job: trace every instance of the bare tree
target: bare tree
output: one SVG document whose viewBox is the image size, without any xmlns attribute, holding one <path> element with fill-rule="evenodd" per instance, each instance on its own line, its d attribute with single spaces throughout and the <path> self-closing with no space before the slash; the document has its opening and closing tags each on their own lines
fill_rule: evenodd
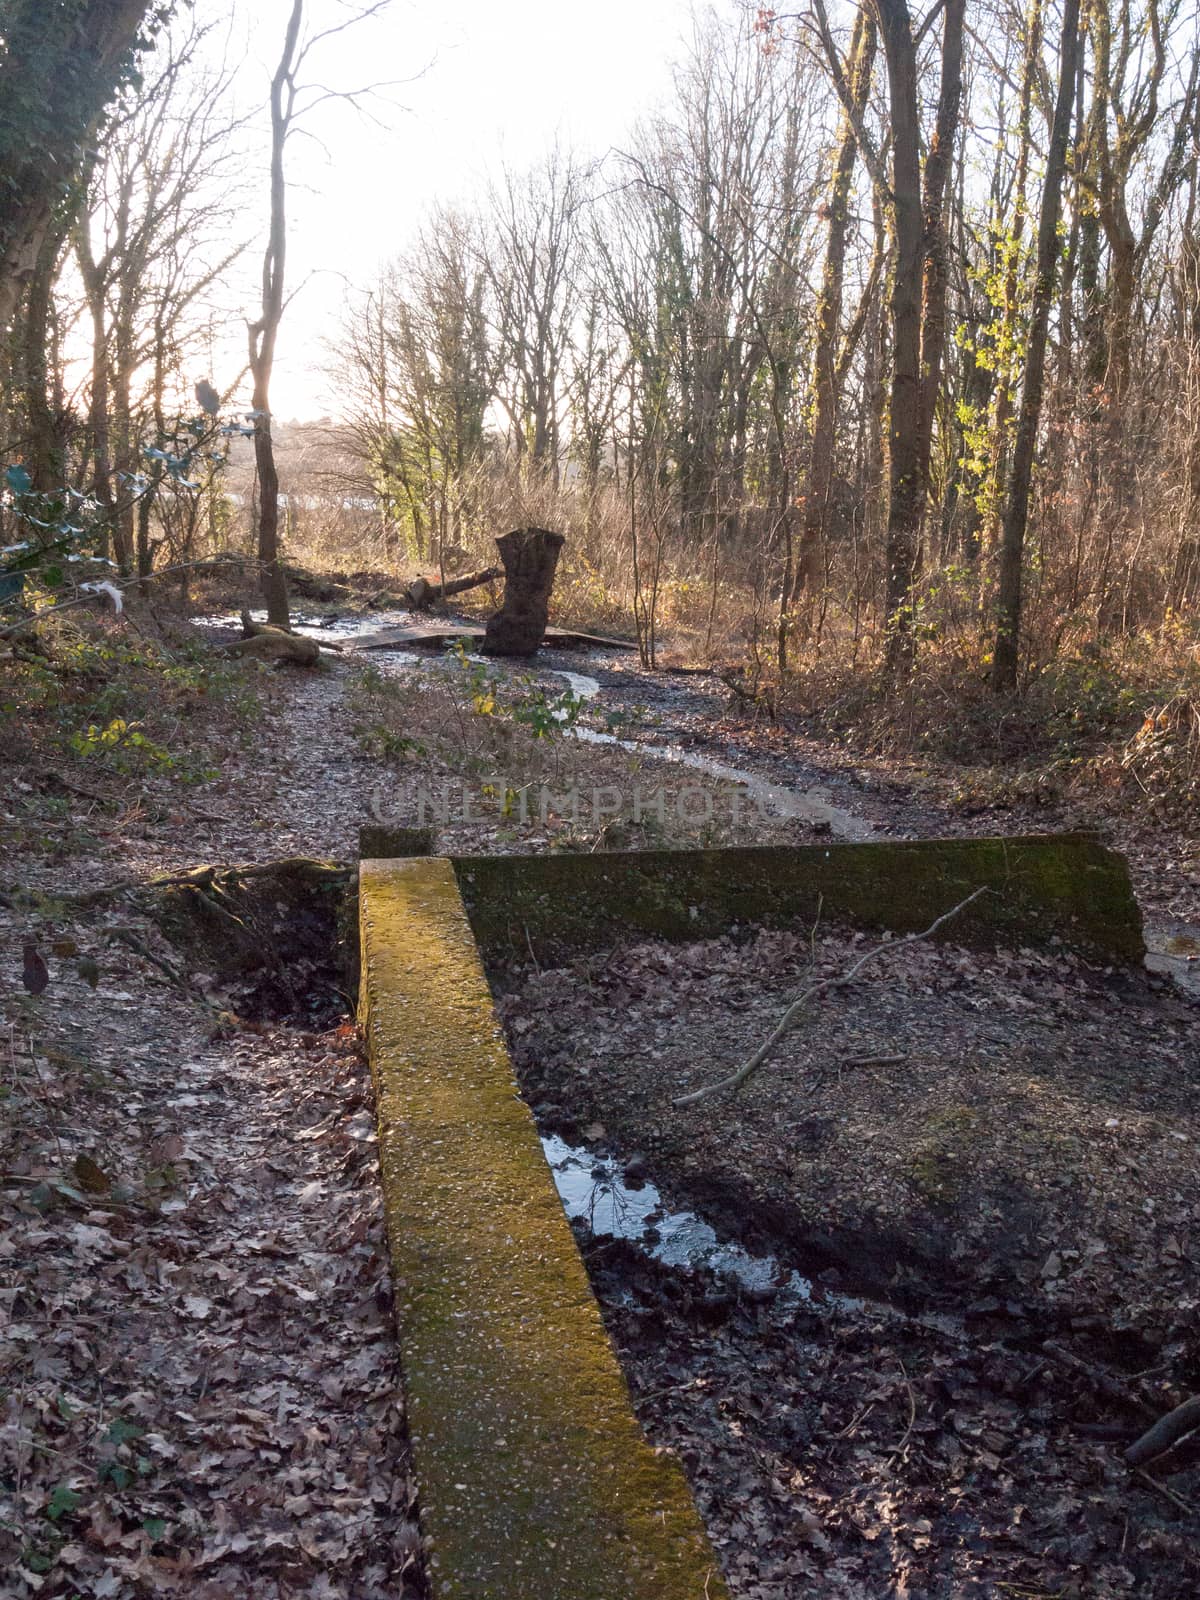
<svg viewBox="0 0 1200 1600">
<path fill-rule="evenodd" d="M 337 92 L 303 83 L 301 74 L 312 52 L 325 40 L 383 11 L 389 0 L 379 0 L 354 11 L 342 21 L 302 38 L 305 15 L 305 0 L 293 0 L 281 52 L 270 88 L 270 164 L 268 234 L 262 265 L 260 316 L 247 323 L 249 365 L 253 381 L 254 446 L 258 483 L 258 557 L 262 590 L 270 624 L 287 627 L 290 621 L 286 579 L 280 555 L 279 522 L 279 480 L 273 444 L 270 390 L 279 330 L 285 307 L 287 229 L 284 157 L 288 139 L 304 113 L 328 98 L 352 101 L 368 93 L 367 89 Z"/>
<path fill-rule="evenodd" d="M 500 358 L 507 380 L 498 395 L 510 418 L 515 455 L 557 483 L 560 461 L 561 411 L 565 396 L 564 361 L 576 308 L 579 217 L 586 198 L 588 171 L 556 146 L 541 167 L 522 175 L 506 171 L 490 198 L 494 229 L 486 253 Z"/>
<path fill-rule="evenodd" d="M 231 140 L 237 123 L 227 105 L 233 74 L 225 65 L 213 70 L 199 68 L 200 49 L 213 38 L 211 25 L 192 24 L 169 32 L 137 99 L 117 119 L 89 175 L 87 203 L 74 229 L 75 254 L 92 326 L 90 421 L 94 493 L 107 510 L 118 563 L 127 572 L 135 561 L 141 577 L 150 571 L 149 518 L 164 481 L 161 452 L 144 474 L 146 444 L 162 445 L 168 431 L 167 383 L 174 376 L 190 408 L 190 388 L 179 371 L 189 352 L 197 353 L 208 332 L 203 304 L 247 246 L 235 232 L 238 151 Z"/>
<path fill-rule="evenodd" d="M 1023 559 L 1031 480 L 1041 414 L 1047 338 L 1055 285 L 1062 189 L 1076 86 L 1076 68 L 1079 46 L 1079 0 L 1064 0 L 1058 87 L 1040 209 L 1037 248 L 1037 267 L 1011 476 L 1009 481 L 1000 558 L 997 629 L 993 657 L 992 684 L 998 692 L 1016 688 L 1019 658 Z"/>
<path fill-rule="evenodd" d="M 273 446 L 270 391 L 279 327 L 283 316 L 287 236 L 284 152 L 295 111 L 296 87 L 295 74 L 300 53 L 300 31 L 304 13 L 304 0 L 293 0 L 282 51 L 272 82 L 270 97 L 271 141 L 268 241 L 263 258 L 260 318 L 247 324 L 249 363 L 253 381 L 254 445 L 258 484 L 258 554 L 261 587 L 267 606 L 267 621 L 288 628 L 290 619 L 286 580 L 279 554 L 279 481 Z"/>
<path fill-rule="evenodd" d="M 924 253 L 916 44 L 906 0 L 874 0 L 887 61 L 892 149 L 891 204 L 895 245 L 891 298 L 892 366 L 889 429 L 890 480 L 886 559 L 886 609 L 887 665 L 893 674 L 911 669 L 915 650 L 914 593 L 925 491 L 920 415 L 921 397 L 921 289 Z"/>
<path fill-rule="evenodd" d="M 475 513 L 473 495 L 486 453 L 485 417 L 495 393 L 495 364 L 480 224 L 473 216 L 438 207 L 410 249 L 394 263 L 371 292 L 350 310 L 334 350 L 334 379 L 349 411 L 348 444 L 364 475 L 360 481 L 379 497 L 386 521 L 406 518 L 417 558 L 441 560 L 442 550 L 468 538 Z"/>
<path fill-rule="evenodd" d="M 833 471 L 838 398 L 838 342 L 842 308 L 851 188 L 858 151 L 857 126 L 861 126 L 869 95 L 877 40 L 874 14 L 864 6 L 856 17 L 847 70 L 851 108 L 844 110 L 828 197 L 828 233 L 821 287 L 816 309 L 812 383 L 813 401 L 812 436 L 804 503 L 804 519 L 796 570 L 797 590 L 814 591 L 823 574 L 821 552 L 826 530 Z"/>
</svg>

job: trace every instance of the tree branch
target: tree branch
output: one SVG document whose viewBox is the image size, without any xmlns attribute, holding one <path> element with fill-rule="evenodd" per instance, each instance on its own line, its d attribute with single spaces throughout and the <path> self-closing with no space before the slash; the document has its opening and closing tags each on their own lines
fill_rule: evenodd
<svg viewBox="0 0 1200 1600">
<path fill-rule="evenodd" d="M 678 1107 L 696 1104 L 719 1093 L 739 1089 L 763 1066 L 811 999 L 827 990 L 848 986 L 868 963 L 882 955 L 928 939 L 982 895 L 991 892 L 987 886 L 981 886 L 952 908 L 937 918 L 924 932 L 905 936 L 899 940 L 880 944 L 860 957 L 847 972 L 811 985 L 789 1007 L 772 1032 L 740 1068 L 725 1078 L 674 1099 L 671 1105 Z"/>
</svg>

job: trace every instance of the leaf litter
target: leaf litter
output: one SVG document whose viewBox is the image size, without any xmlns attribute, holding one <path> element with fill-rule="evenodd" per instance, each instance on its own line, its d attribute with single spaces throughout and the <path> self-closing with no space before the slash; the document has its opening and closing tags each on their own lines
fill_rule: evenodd
<svg viewBox="0 0 1200 1600">
<path fill-rule="evenodd" d="M 48 993 L 33 1000 L 6 981 L 0 1053 L 4 1114 L 0 1137 L 0 1563 L 2 1595 L 253 1597 L 417 1597 L 426 1594 L 415 1488 L 409 1468 L 377 1168 L 369 1075 L 355 1029 L 346 1022 L 318 1033 L 283 1024 L 214 1025 L 212 1009 L 181 994 L 150 961 L 105 950 L 105 985 L 95 995 L 69 959 L 52 959 Z M 99 946 L 104 917 L 69 924 L 80 947 Z M 0 911 L 0 942 L 13 949 L 13 916 Z M 151 950 L 156 930 L 145 924 L 138 935 Z"/>
<path fill-rule="evenodd" d="M 679 1108 L 671 1099 L 735 1069 L 807 984 L 845 972 L 876 938 L 828 926 L 814 935 L 757 929 L 685 946 L 644 941 L 540 971 L 532 965 L 492 974 L 521 1085 L 545 1132 L 630 1157 L 673 1207 L 686 1207 L 760 1254 L 814 1278 L 813 1300 L 748 1292 L 713 1272 L 669 1270 L 627 1241 L 582 1235 L 594 1283 L 652 1440 L 680 1454 L 738 1600 L 791 1600 L 791 1596 L 1183 1596 L 1200 1586 L 1200 1444 L 1184 1442 L 1143 1480 L 1125 1466 L 1120 1450 L 1200 1383 L 1198 1006 L 1146 976 L 1096 968 L 1066 950 L 963 950 L 952 944 L 898 946 L 848 987 L 824 992 L 742 1092 Z"/>
</svg>

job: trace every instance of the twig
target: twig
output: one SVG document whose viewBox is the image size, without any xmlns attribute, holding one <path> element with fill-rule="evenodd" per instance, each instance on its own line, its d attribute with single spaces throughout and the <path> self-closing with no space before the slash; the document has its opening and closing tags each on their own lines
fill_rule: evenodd
<svg viewBox="0 0 1200 1600">
<path fill-rule="evenodd" d="M 841 1439 L 851 1437 L 874 1408 L 875 1401 L 870 1401 L 862 1408 L 845 1428 L 831 1436 L 835 1439 Z"/>
<path fill-rule="evenodd" d="M 909 1411 L 908 1422 L 902 1439 L 890 1456 L 890 1461 L 894 1462 L 902 1456 L 907 1446 L 915 1425 L 917 1413 L 916 1399 L 912 1384 L 902 1361 L 898 1361 L 900 1370 L 903 1377 L 907 1392 Z"/>
<path fill-rule="evenodd" d="M 1147 1485 L 1165 1497 L 1188 1516 L 1193 1518 L 1197 1515 L 1196 1508 L 1167 1485 L 1156 1479 L 1141 1468 L 1136 1468 L 1135 1475 Z"/>
<path fill-rule="evenodd" d="M 120 942 L 159 969 L 172 984 L 190 995 L 191 991 L 187 980 L 182 973 L 150 949 L 144 941 L 131 929 L 120 927 L 108 931 L 108 938 L 114 942 Z"/>
<path fill-rule="evenodd" d="M 43 770 L 42 776 L 51 780 L 70 792 L 106 805 L 114 805 L 119 803 L 117 798 L 100 790 L 87 786 L 69 778 L 57 769 L 48 768 Z"/>
<path fill-rule="evenodd" d="M 952 908 L 940 916 L 922 933 L 907 935 L 900 939 L 879 945 L 862 956 L 847 972 L 811 985 L 792 1003 L 770 1035 L 738 1070 L 723 1079 L 672 1100 L 673 1106 L 678 1107 L 696 1104 L 720 1092 L 739 1089 L 766 1062 L 809 1001 L 817 995 L 831 989 L 847 986 L 869 962 L 882 955 L 928 939 L 982 895 L 991 892 L 988 886 L 981 886 Z"/>
<path fill-rule="evenodd" d="M 1149 1415 L 1155 1414 L 1148 1403 L 1127 1386 L 1111 1374 L 1078 1356 L 1053 1340 L 1047 1340 L 1042 1345 L 1042 1353 L 1059 1365 L 1086 1378 L 1097 1392 L 1125 1407 Z"/>
</svg>

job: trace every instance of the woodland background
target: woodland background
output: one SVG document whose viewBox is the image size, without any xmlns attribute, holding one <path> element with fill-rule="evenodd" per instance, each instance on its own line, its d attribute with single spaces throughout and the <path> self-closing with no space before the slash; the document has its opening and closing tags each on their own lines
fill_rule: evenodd
<svg viewBox="0 0 1200 1600">
<path fill-rule="evenodd" d="M 0 358 L 0 453 L 9 466 L 3 540 L 34 594 L 39 573 L 61 591 L 63 537 L 138 576 L 232 551 L 261 560 L 266 582 L 279 568 L 262 435 L 280 460 L 279 536 L 286 559 L 347 571 L 459 567 L 520 522 L 560 528 L 569 536 L 559 600 L 563 616 L 636 631 L 646 666 L 670 649 L 733 668 L 745 693 L 881 739 L 1011 748 L 1090 733 L 1170 741 L 1179 794 L 1195 781 L 1200 748 L 1195 682 L 1200 563 L 1200 32 L 1184 0 L 1030 0 L 1027 6 L 942 0 L 911 16 L 903 1 L 698 15 L 672 100 L 602 156 L 554 146 L 532 170 L 499 170 L 486 196 L 440 202 L 401 256 L 360 276 L 322 350 L 337 411 L 317 423 L 273 420 L 253 348 L 288 337 L 284 199 L 304 173 L 303 114 L 322 94 L 306 34 L 280 43 L 269 197 L 250 180 L 245 142 L 257 134 L 235 64 L 221 59 L 219 21 L 201 8 L 5 4 L 0 303 L 9 330 Z M 250 360 L 231 360 L 245 313 L 224 290 L 233 262 L 263 250 L 263 308 L 252 307 Z M 220 393 L 198 413 L 194 382 L 211 376 Z M 381 8 L 338 11 L 337 32 Z"/>
</svg>

